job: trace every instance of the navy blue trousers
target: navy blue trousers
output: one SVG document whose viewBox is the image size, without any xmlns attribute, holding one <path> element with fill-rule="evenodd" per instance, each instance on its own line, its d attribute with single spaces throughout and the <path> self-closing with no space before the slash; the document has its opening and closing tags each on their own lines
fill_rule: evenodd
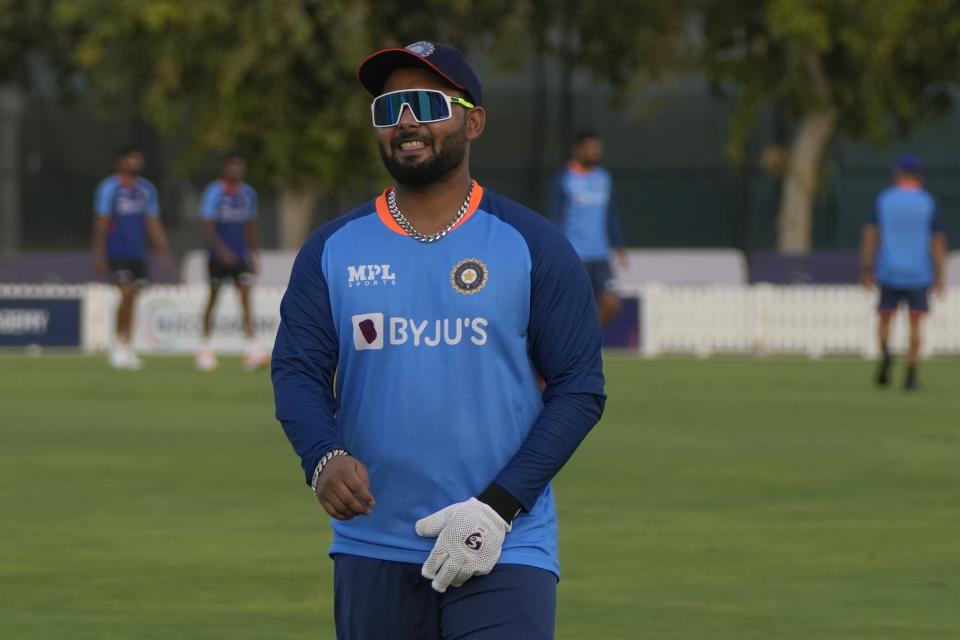
<svg viewBox="0 0 960 640">
<path fill-rule="evenodd" d="M 338 640 L 553 640 L 556 611 L 556 577 L 550 571 L 522 565 L 497 565 L 489 575 L 472 577 L 460 588 L 451 587 L 443 594 L 435 592 L 428 581 L 420 575 L 421 565 L 391 562 L 341 554 L 334 555 L 335 619 Z"/>
</svg>

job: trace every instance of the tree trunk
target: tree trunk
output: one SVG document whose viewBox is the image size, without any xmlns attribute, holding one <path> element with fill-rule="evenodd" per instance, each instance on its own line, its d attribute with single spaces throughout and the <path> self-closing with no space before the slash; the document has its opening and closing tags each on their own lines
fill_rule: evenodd
<svg viewBox="0 0 960 640">
<path fill-rule="evenodd" d="M 777 247 L 780 252 L 797 254 L 808 253 L 811 248 L 812 217 L 813 201 L 817 190 L 819 171 L 825 151 L 835 131 L 838 117 L 835 109 L 827 109 L 806 114 L 802 119 L 791 141 L 784 173 L 782 179 L 782 188 L 778 216 L 778 234 Z"/>
<path fill-rule="evenodd" d="M 298 250 L 303 244 L 312 230 L 315 210 L 320 194 L 318 189 L 307 187 L 286 188 L 281 191 L 279 200 L 278 235 L 281 248 L 289 250 Z"/>
</svg>

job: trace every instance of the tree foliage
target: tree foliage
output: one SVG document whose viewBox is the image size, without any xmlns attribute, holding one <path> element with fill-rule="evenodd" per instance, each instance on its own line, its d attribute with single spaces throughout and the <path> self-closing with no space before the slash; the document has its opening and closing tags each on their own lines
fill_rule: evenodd
<svg viewBox="0 0 960 640">
<path fill-rule="evenodd" d="M 960 67 L 955 63 L 960 49 L 960 3 L 955 0 L 711 0 L 703 3 L 704 27 L 704 65 L 710 77 L 720 83 L 733 83 L 738 89 L 738 108 L 732 125 L 732 150 L 737 153 L 757 122 L 757 109 L 770 103 L 795 122 L 811 111 L 836 109 L 839 129 L 853 138 L 883 142 L 927 118 L 942 115 L 952 107 L 951 87 L 960 77 Z"/>
<path fill-rule="evenodd" d="M 104 106 L 134 104 L 151 123 L 187 142 L 193 153 L 240 148 L 249 156 L 254 173 L 271 177 L 275 183 L 296 185 L 308 180 L 321 189 L 352 180 L 357 175 L 350 163 L 371 157 L 364 97 L 356 91 L 355 64 L 368 48 L 364 29 L 365 11 L 362 4 L 348 0 L 250 0 L 240 3 L 211 0 L 76 0 L 56 2 L 54 17 L 58 28 L 75 35 L 74 54 L 94 92 Z"/>
<path fill-rule="evenodd" d="M 58 79 L 64 80 L 74 71 L 74 67 L 65 35 L 52 28 L 49 18 L 54 0 L 0 0 L 0 84 L 9 83 L 25 86 L 30 84 L 29 64 L 32 56 L 41 56 L 47 59 L 58 73 Z"/>
<path fill-rule="evenodd" d="M 239 147 L 250 159 L 252 172 L 279 185 L 330 190 L 364 179 L 379 166 L 369 129 L 367 99 L 356 80 L 357 63 L 373 50 L 423 39 L 444 40 L 491 62 L 485 67 L 519 67 L 534 53 L 560 59 L 618 87 L 629 86 L 641 69 L 649 73 L 659 69 L 678 22 L 676 11 L 655 0 L 612 0 L 606 4 L 577 0 L 422 0 L 416 6 L 397 0 L 21 0 L 0 0 L 0 79 L 25 79 L 26 51 L 43 55 L 64 77 L 80 69 L 86 87 L 107 111 L 134 108 L 153 124 L 187 144 L 187 159 Z"/>
</svg>

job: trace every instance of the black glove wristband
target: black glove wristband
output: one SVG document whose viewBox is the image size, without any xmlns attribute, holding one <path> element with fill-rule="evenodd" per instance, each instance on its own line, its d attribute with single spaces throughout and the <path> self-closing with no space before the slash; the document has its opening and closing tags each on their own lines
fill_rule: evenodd
<svg viewBox="0 0 960 640">
<path fill-rule="evenodd" d="M 495 483 L 491 483 L 486 489 L 477 496 L 477 500 L 481 501 L 491 507 L 507 524 L 511 524 L 513 520 L 523 509 L 523 505 L 511 494 L 501 486 Z"/>
</svg>

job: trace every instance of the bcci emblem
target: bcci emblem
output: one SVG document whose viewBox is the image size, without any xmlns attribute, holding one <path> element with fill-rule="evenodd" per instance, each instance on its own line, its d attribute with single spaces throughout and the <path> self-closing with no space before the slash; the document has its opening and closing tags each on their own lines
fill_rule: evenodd
<svg viewBox="0 0 960 640">
<path fill-rule="evenodd" d="M 407 45 L 405 48 L 413 53 L 422 57 L 428 57 L 434 52 L 435 48 L 432 43 L 425 41 L 420 41 Z"/>
<path fill-rule="evenodd" d="M 454 289 L 458 292 L 465 295 L 475 294 L 487 284 L 489 273 L 485 264 L 480 260 L 471 258 L 459 262 L 453 269 L 451 273 L 451 282 Z"/>
</svg>

